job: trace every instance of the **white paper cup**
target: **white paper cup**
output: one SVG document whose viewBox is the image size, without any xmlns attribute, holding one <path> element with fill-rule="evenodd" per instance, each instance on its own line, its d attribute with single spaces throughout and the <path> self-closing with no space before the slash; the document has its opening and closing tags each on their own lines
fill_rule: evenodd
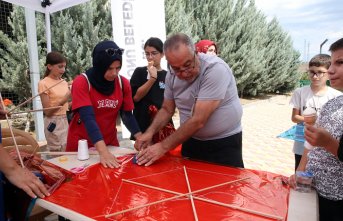
<svg viewBox="0 0 343 221">
<path fill-rule="evenodd" d="M 78 152 L 77 156 L 78 160 L 85 160 L 89 159 L 89 155 L 88 146 L 87 140 L 83 139 L 82 139 L 78 141 Z"/>
<path fill-rule="evenodd" d="M 304 119 L 304 122 L 311 125 L 315 125 L 316 119 L 317 119 L 317 115 L 315 114 L 310 114 L 306 115 L 303 115 Z"/>
</svg>

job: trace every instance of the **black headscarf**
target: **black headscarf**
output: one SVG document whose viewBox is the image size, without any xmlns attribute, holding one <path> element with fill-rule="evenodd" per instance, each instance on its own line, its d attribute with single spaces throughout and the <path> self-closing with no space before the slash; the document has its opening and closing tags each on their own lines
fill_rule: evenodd
<svg viewBox="0 0 343 221">
<path fill-rule="evenodd" d="M 119 48 L 115 42 L 109 40 L 105 40 L 97 44 L 94 49 L 92 53 L 93 67 L 87 70 L 86 74 L 92 86 L 99 92 L 105 95 L 109 95 L 113 93 L 114 89 L 114 81 L 107 81 L 104 76 L 109 67 L 114 61 L 118 60 L 122 64 L 122 57 L 121 53 L 114 53 L 115 49 L 119 50 Z"/>
</svg>

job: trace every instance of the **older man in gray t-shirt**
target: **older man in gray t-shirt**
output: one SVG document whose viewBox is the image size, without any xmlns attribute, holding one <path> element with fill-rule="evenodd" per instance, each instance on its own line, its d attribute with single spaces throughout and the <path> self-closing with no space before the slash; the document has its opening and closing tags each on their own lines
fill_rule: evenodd
<svg viewBox="0 0 343 221">
<path fill-rule="evenodd" d="M 169 71 L 166 78 L 166 85 L 163 105 L 151 125 L 143 135 L 136 140 L 135 148 L 141 150 L 137 157 L 137 163 L 140 165 L 149 165 L 161 157 L 164 153 L 182 143 L 182 155 L 190 158 L 239 167 L 244 167 L 242 157 L 242 130 L 241 125 L 242 109 L 237 92 L 236 82 L 229 66 L 221 59 L 216 56 L 195 53 L 194 46 L 189 37 L 183 34 L 175 34 L 167 39 L 164 46 L 164 50 L 169 66 Z M 164 126 L 173 114 L 177 106 L 180 113 L 180 127 L 171 135 L 161 142 L 153 145 L 149 146 L 152 136 Z"/>
</svg>

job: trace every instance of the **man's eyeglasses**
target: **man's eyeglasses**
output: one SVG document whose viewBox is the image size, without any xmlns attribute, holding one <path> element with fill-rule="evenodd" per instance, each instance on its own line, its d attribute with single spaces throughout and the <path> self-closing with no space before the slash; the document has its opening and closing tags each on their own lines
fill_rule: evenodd
<svg viewBox="0 0 343 221">
<path fill-rule="evenodd" d="M 124 52 L 124 49 L 120 48 L 115 48 L 117 49 L 113 48 L 109 48 L 104 51 L 110 56 L 112 56 L 117 55 L 122 56 Z"/>
<path fill-rule="evenodd" d="M 145 55 L 147 58 L 151 56 L 152 57 L 154 57 L 158 55 L 159 54 L 161 53 L 157 51 L 151 51 L 153 52 L 148 53 L 150 52 L 145 52 Z"/>
<path fill-rule="evenodd" d="M 316 72 L 312 71 L 308 71 L 308 73 L 309 77 L 313 78 L 315 76 L 319 78 L 323 77 L 327 72 L 322 72 L 320 71 Z"/>
<path fill-rule="evenodd" d="M 171 74 L 175 74 L 175 75 L 185 72 L 189 73 L 188 72 L 195 68 L 195 53 L 194 51 L 193 61 L 191 62 L 187 65 L 182 68 L 172 68 L 168 63 L 168 68 Z"/>
</svg>

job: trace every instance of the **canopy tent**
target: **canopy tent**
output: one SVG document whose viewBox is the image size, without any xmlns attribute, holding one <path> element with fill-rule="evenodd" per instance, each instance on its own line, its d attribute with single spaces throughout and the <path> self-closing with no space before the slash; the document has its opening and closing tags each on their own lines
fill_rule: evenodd
<svg viewBox="0 0 343 221">
<path fill-rule="evenodd" d="M 30 9 L 36 11 L 41 12 L 45 14 L 46 28 L 47 47 L 47 51 L 51 51 L 51 42 L 50 21 L 50 14 L 82 3 L 89 1 L 90 0 L 24 0 L 26 1 L 20 0 L 2 0 L 28 9 Z"/>
<path fill-rule="evenodd" d="M 9 2 L 16 5 L 31 9 L 39 12 L 46 13 L 51 13 L 49 14 L 77 5 L 90 0 L 49 0 L 51 1 L 43 0 L 2 0 L 8 2 Z M 50 2 L 51 4 L 44 7 L 42 5 L 46 4 L 46 3 Z"/>
<path fill-rule="evenodd" d="M 121 45 L 125 48 L 126 52 L 122 59 L 125 60 L 125 66 L 122 67 L 122 72 L 126 77 L 130 78 L 135 68 L 146 64 L 146 59 L 142 50 L 142 42 L 145 42 L 149 37 L 154 36 L 164 40 L 166 37 L 164 6 L 164 0 L 150 0 L 150 9 L 156 13 L 148 15 L 141 9 L 145 7 L 145 1 L 131 1 L 111 0 L 112 16 L 112 25 L 116 27 L 113 31 L 113 37 L 117 44 Z M 69 7 L 89 1 L 90 0 L 3 0 L 17 5 L 25 7 L 26 27 L 30 59 L 30 73 L 32 90 L 32 94 L 37 94 L 37 86 L 40 78 L 39 71 L 36 32 L 35 15 L 34 11 L 45 13 L 46 25 L 47 51 L 51 51 L 50 22 L 50 14 Z M 35 124 L 36 124 L 37 140 L 44 140 L 43 121 L 43 117 L 42 113 L 35 113 Z M 33 106 L 36 110 L 41 108 L 40 98 L 33 100 Z M 154 20 L 154 29 L 147 32 L 144 24 L 148 24 Z M 128 137 L 128 132 L 122 137 Z M 36 118 L 40 114 L 41 119 Z M 122 129 L 125 127 L 122 124 Z"/>
<path fill-rule="evenodd" d="M 47 51 L 50 52 L 51 50 L 51 41 L 50 18 L 50 14 L 88 1 L 90 0 L 2 0 L 13 4 L 24 7 L 25 9 L 26 28 L 28 43 L 30 71 L 31 85 L 32 94 L 37 96 L 38 92 L 38 81 L 40 80 L 38 59 L 37 38 L 35 18 L 35 14 L 34 11 L 40 12 L 45 14 L 46 32 L 47 47 Z M 35 112 L 34 114 L 36 133 L 36 138 L 39 142 L 45 140 L 44 131 L 43 116 L 43 112 Z M 33 100 L 33 109 L 41 109 L 41 104 L 39 96 Z"/>
</svg>

